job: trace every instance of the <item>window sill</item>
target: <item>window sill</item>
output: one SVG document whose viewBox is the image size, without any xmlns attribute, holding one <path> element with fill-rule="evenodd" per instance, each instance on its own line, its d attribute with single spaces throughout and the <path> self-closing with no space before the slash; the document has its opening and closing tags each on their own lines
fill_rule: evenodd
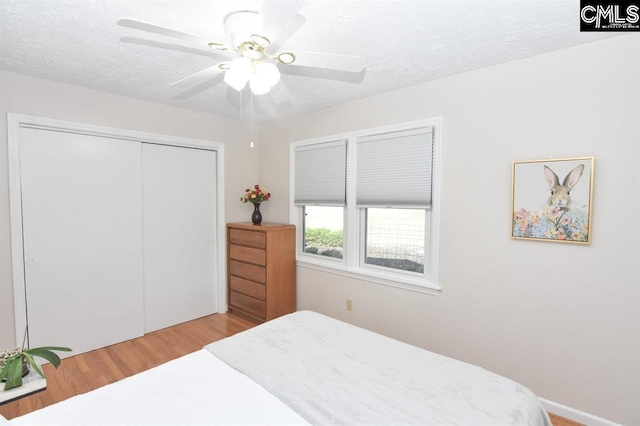
<svg viewBox="0 0 640 426">
<path fill-rule="evenodd" d="M 380 274 L 349 270 L 341 263 L 330 261 L 315 261 L 297 258 L 297 266 L 305 268 L 324 272 L 378 284 L 425 294 L 436 295 L 440 294 L 441 288 L 436 286 L 432 283 L 430 283 L 410 277 L 391 277 Z"/>
</svg>

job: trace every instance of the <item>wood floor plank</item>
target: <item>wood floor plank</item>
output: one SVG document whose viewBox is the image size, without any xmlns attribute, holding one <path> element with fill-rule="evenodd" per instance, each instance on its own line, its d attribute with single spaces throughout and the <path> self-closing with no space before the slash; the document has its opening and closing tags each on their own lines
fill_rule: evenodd
<svg viewBox="0 0 640 426">
<path fill-rule="evenodd" d="M 74 396 L 122 379 L 200 349 L 207 344 L 251 328 L 256 324 L 231 314 L 216 314 L 153 332 L 139 338 L 64 359 L 59 368 L 55 370 L 49 363 L 43 367 L 47 378 L 47 390 L 0 406 L 0 414 L 6 418 L 11 419 Z M 553 426 L 580 426 L 580 424 L 561 417 L 550 414 Z"/>
<path fill-rule="evenodd" d="M 128 376 L 120 369 L 112 357 L 111 358 L 106 350 L 100 350 L 92 351 L 95 355 L 100 361 L 97 365 L 95 366 L 99 368 L 99 374 L 109 383 L 111 383 L 124 378 Z"/>
</svg>

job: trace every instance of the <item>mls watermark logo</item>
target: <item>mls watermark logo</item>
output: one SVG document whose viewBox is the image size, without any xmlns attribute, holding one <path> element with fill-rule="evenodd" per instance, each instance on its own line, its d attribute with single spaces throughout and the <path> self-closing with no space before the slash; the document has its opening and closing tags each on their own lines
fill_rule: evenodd
<svg viewBox="0 0 640 426">
<path fill-rule="evenodd" d="M 640 0 L 632 1 L 606 2 L 606 1 L 601 2 L 590 0 L 581 0 L 580 17 L 580 31 L 640 31 Z"/>
</svg>

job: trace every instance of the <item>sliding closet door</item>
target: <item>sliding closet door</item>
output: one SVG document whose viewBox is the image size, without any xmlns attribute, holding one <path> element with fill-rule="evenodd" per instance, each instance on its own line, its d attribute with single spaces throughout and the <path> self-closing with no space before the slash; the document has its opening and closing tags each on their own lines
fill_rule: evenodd
<svg viewBox="0 0 640 426">
<path fill-rule="evenodd" d="M 159 145 L 143 144 L 143 200 L 145 333 L 217 312 L 216 289 L 216 152 L 198 149 Z"/>
<path fill-rule="evenodd" d="M 143 335 L 142 248 L 141 143 L 56 131 L 22 128 L 20 134 L 23 228 L 26 298 L 31 347 L 46 345 L 67 346 L 80 353 Z"/>
</svg>

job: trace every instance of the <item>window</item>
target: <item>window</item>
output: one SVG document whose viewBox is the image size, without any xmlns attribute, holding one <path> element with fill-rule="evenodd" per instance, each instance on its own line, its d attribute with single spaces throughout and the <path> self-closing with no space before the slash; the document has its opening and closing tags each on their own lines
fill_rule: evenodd
<svg viewBox="0 0 640 426">
<path fill-rule="evenodd" d="M 344 226 L 344 207 L 316 206 L 304 206 L 304 224 L 303 228 L 304 242 L 303 252 L 340 259 L 343 259 L 344 243 L 344 238 L 343 234 Z"/>
<path fill-rule="evenodd" d="M 364 260 L 365 264 L 411 272 L 423 273 L 425 264 L 425 210 L 420 209 L 368 208 L 366 212 L 366 226 Z"/>
<path fill-rule="evenodd" d="M 344 209 L 346 197 L 346 139 L 297 147 L 295 151 L 295 170 L 294 203 L 301 209 L 303 217 L 302 223 L 303 237 L 302 252 L 331 258 L 342 259 L 344 250 Z"/>
<path fill-rule="evenodd" d="M 292 217 L 296 218 L 299 232 L 298 245 L 298 261 L 304 266 L 320 268 L 377 282 L 424 291 L 439 289 L 437 278 L 437 267 L 439 216 L 439 165 L 441 118 L 361 131 L 350 134 L 292 143 L 293 170 L 292 177 L 293 200 Z"/>
</svg>

